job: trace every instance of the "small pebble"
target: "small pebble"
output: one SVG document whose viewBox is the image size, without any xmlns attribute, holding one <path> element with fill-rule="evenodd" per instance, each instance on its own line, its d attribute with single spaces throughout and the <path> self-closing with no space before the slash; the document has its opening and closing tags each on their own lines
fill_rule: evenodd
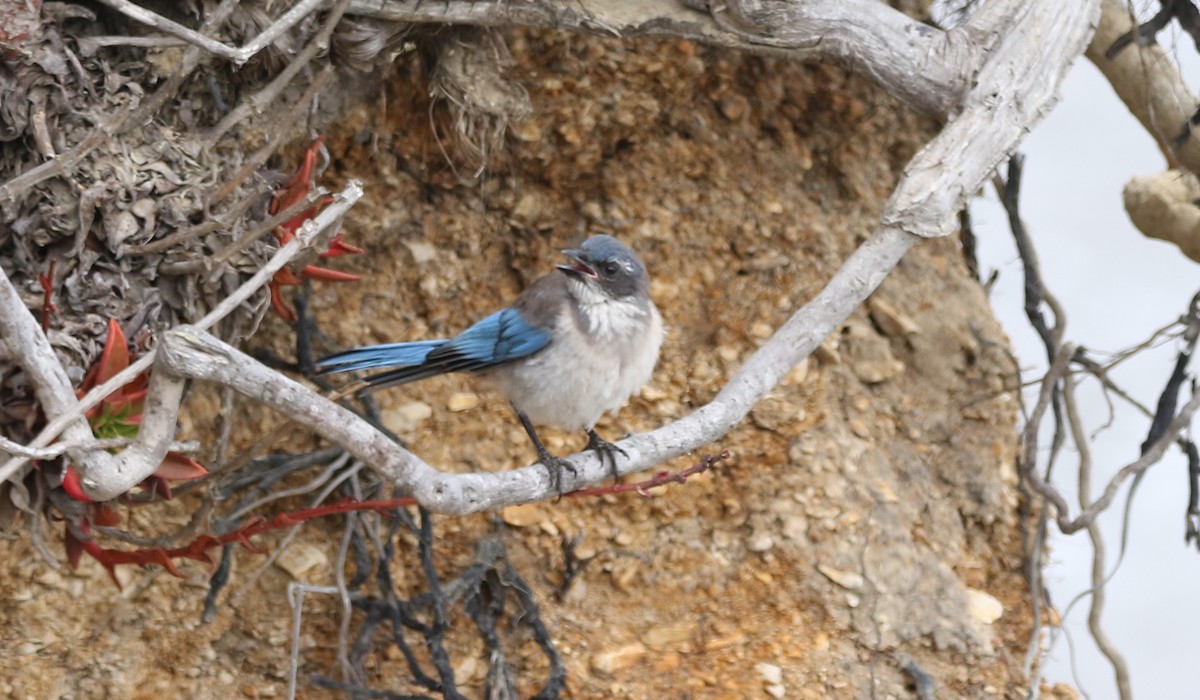
<svg viewBox="0 0 1200 700">
<path fill-rule="evenodd" d="M 642 661 L 646 654 L 646 648 L 641 642 L 635 642 L 631 644 L 597 653 L 591 658 L 591 667 L 597 671 L 610 674 L 622 670 L 630 668 Z"/>
<path fill-rule="evenodd" d="M 476 394 L 468 392 L 458 392 L 450 396 L 447 403 L 447 408 L 452 412 L 461 412 L 474 409 L 480 404 L 480 397 Z"/>
</svg>

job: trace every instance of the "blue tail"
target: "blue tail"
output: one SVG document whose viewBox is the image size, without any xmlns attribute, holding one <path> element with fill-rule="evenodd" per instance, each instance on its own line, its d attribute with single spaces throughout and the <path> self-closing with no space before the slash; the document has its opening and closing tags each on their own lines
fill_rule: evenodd
<svg viewBox="0 0 1200 700">
<path fill-rule="evenodd" d="M 367 377 L 366 381 L 373 389 L 410 382 L 440 374 L 462 371 L 483 371 L 515 361 L 541 351 L 550 341 L 550 331 L 531 326 L 516 309 L 508 308 L 492 315 L 475 324 L 453 339 L 409 342 L 362 347 L 324 358 L 317 363 L 321 373 L 393 368 Z"/>
<path fill-rule="evenodd" d="M 423 366 L 430 353 L 446 344 L 447 340 L 431 340 L 377 345 L 353 349 L 324 358 L 316 364 L 321 374 L 389 368 L 398 368 L 391 371 L 372 375 L 366 381 L 375 388 L 409 382 L 441 373 L 446 370 Z"/>
</svg>

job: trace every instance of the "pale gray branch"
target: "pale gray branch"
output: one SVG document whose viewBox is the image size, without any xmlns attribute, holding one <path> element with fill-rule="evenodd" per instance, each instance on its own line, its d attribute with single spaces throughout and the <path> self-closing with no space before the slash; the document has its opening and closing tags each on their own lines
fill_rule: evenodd
<svg viewBox="0 0 1200 700">
<path fill-rule="evenodd" d="M 435 512 L 462 514 L 555 497 L 557 493 L 544 466 L 534 465 L 506 472 L 454 474 L 440 472 L 396 443 L 355 414 L 207 334 L 185 326 L 168 331 L 160 345 L 155 375 L 168 374 L 220 383 L 268 405 L 350 451 Z M 880 283 L 918 238 L 892 228 L 880 229 L 854 253 L 817 297 L 801 309 L 739 370 L 713 401 L 683 418 L 657 430 L 633 436 L 618 443 L 627 456 L 617 456 L 617 472 L 624 474 L 640 471 L 714 442 L 735 426 L 765 394 L 773 388 L 794 365 L 813 351 Z M 610 478 L 610 469 L 590 452 L 570 457 L 578 473 L 573 477 L 564 473 L 564 489 L 574 489 Z"/>
<path fill-rule="evenodd" d="M 1130 675 L 1127 662 L 1102 628 L 1102 617 L 1106 596 L 1107 578 L 1105 574 L 1106 551 L 1101 529 L 1097 523 L 1091 522 L 1086 528 L 1092 543 L 1093 557 L 1091 572 L 1091 603 L 1088 615 L 1088 628 L 1099 649 L 1109 661 L 1114 671 L 1118 692 L 1121 700 L 1132 699 Z M 1079 455 L 1078 484 L 1079 503 L 1088 503 L 1091 499 L 1091 482 L 1092 462 L 1088 438 L 1083 428 L 1076 400 L 1076 386 L 1070 372 L 1063 376 L 1063 395 L 1065 411 L 1073 440 Z"/>
<path fill-rule="evenodd" d="M 684 38 L 705 44 L 796 59 L 834 63 L 870 76 L 911 106 L 946 119 L 970 87 L 970 79 L 992 33 L 983 26 L 969 25 L 945 32 L 913 20 L 879 0 L 810 0 L 788 3 L 752 1 L 741 3 L 710 2 L 711 12 L 690 8 L 678 0 L 492 0 L 352 0 L 348 14 L 413 23 L 458 24 L 498 27 L 516 26 L 539 27 L 623 38 L 654 37 Z"/>
<path fill-rule="evenodd" d="M 1019 0 L 1000 0 L 987 3 L 977 14 L 992 18 L 985 22 L 973 17 L 967 26 L 989 26 L 1001 36 L 974 81 L 974 85 L 959 114 L 914 159 L 891 196 L 883 218 L 884 225 L 894 223 L 919 236 L 945 235 L 957 230 L 957 214 L 1002 161 L 1008 160 L 1025 134 L 1049 112 L 1058 101 L 1058 86 L 1072 63 L 1084 50 L 1099 14 L 1098 2 L 1026 2 Z"/>
<path fill-rule="evenodd" d="M 191 29 L 128 0 L 100 0 L 105 4 L 133 19 L 150 27 L 183 40 L 210 53 L 227 59 L 238 65 L 242 65 L 261 50 L 272 43 L 326 0 L 301 0 L 244 46 L 235 48 L 214 39 L 201 32 Z"/>
<path fill-rule="evenodd" d="M 0 453 L 7 453 L 11 455 L 17 455 L 34 460 L 52 460 L 71 450 L 83 449 L 88 450 L 105 450 L 127 446 L 133 442 L 132 438 L 121 437 L 93 440 L 83 444 L 64 442 L 58 442 L 43 448 L 34 448 L 23 445 L 0 435 Z M 169 449 L 178 452 L 194 452 L 200 449 L 199 443 L 195 441 L 171 443 Z"/>
</svg>

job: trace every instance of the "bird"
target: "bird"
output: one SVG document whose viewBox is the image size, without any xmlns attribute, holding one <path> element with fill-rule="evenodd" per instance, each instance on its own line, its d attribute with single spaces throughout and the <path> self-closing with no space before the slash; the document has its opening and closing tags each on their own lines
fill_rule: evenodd
<svg viewBox="0 0 1200 700">
<path fill-rule="evenodd" d="M 576 474 L 571 463 L 550 453 L 535 430 L 534 424 L 586 431 L 590 448 L 617 478 L 616 453 L 627 455 L 621 448 L 601 438 L 593 427 L 603 415 L 619 410 L 648 382 L 656 365 L 665 333 L 662 317 L 649 295 L 650 280 L 646 267 L 630 247 L 608 234 L 591 235 L 576 249 L 562 250 L 568 261 L 529 284 L 512 305 L 482 319 L 452 338 L 394 343 L 356 348 L 321 359 L 316 368 L 323 374 L 351 371 L 383 370 L 365 377 L 366 392 L 452 372 L 466 372 L 489 377 L 508 401 L 530 439 L 554 487 L 561 496 L 564 470 Z"/>
</svg>

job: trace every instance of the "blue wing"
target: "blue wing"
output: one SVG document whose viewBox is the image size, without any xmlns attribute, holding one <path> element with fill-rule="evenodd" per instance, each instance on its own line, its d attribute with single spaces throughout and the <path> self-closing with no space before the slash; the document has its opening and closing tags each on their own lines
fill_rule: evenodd
<svg viewBox="0 0 1200 700">
<path fill-rule="evenodd" d="M 321 360 L 318 364 L 322 372 L 334 372 L 392 367 L 397 368 L 367 377 L 368 383 L 377 388 L 409 382 L 444 373 L 463 371 L 480 371 L 502 365 L 538 352 L 550 343 L 550 331 L 530 325 L 515 308 L 507 308 L 481 320 L 453 339 L 381 345 L 355 349 Z"/>
</svg>

